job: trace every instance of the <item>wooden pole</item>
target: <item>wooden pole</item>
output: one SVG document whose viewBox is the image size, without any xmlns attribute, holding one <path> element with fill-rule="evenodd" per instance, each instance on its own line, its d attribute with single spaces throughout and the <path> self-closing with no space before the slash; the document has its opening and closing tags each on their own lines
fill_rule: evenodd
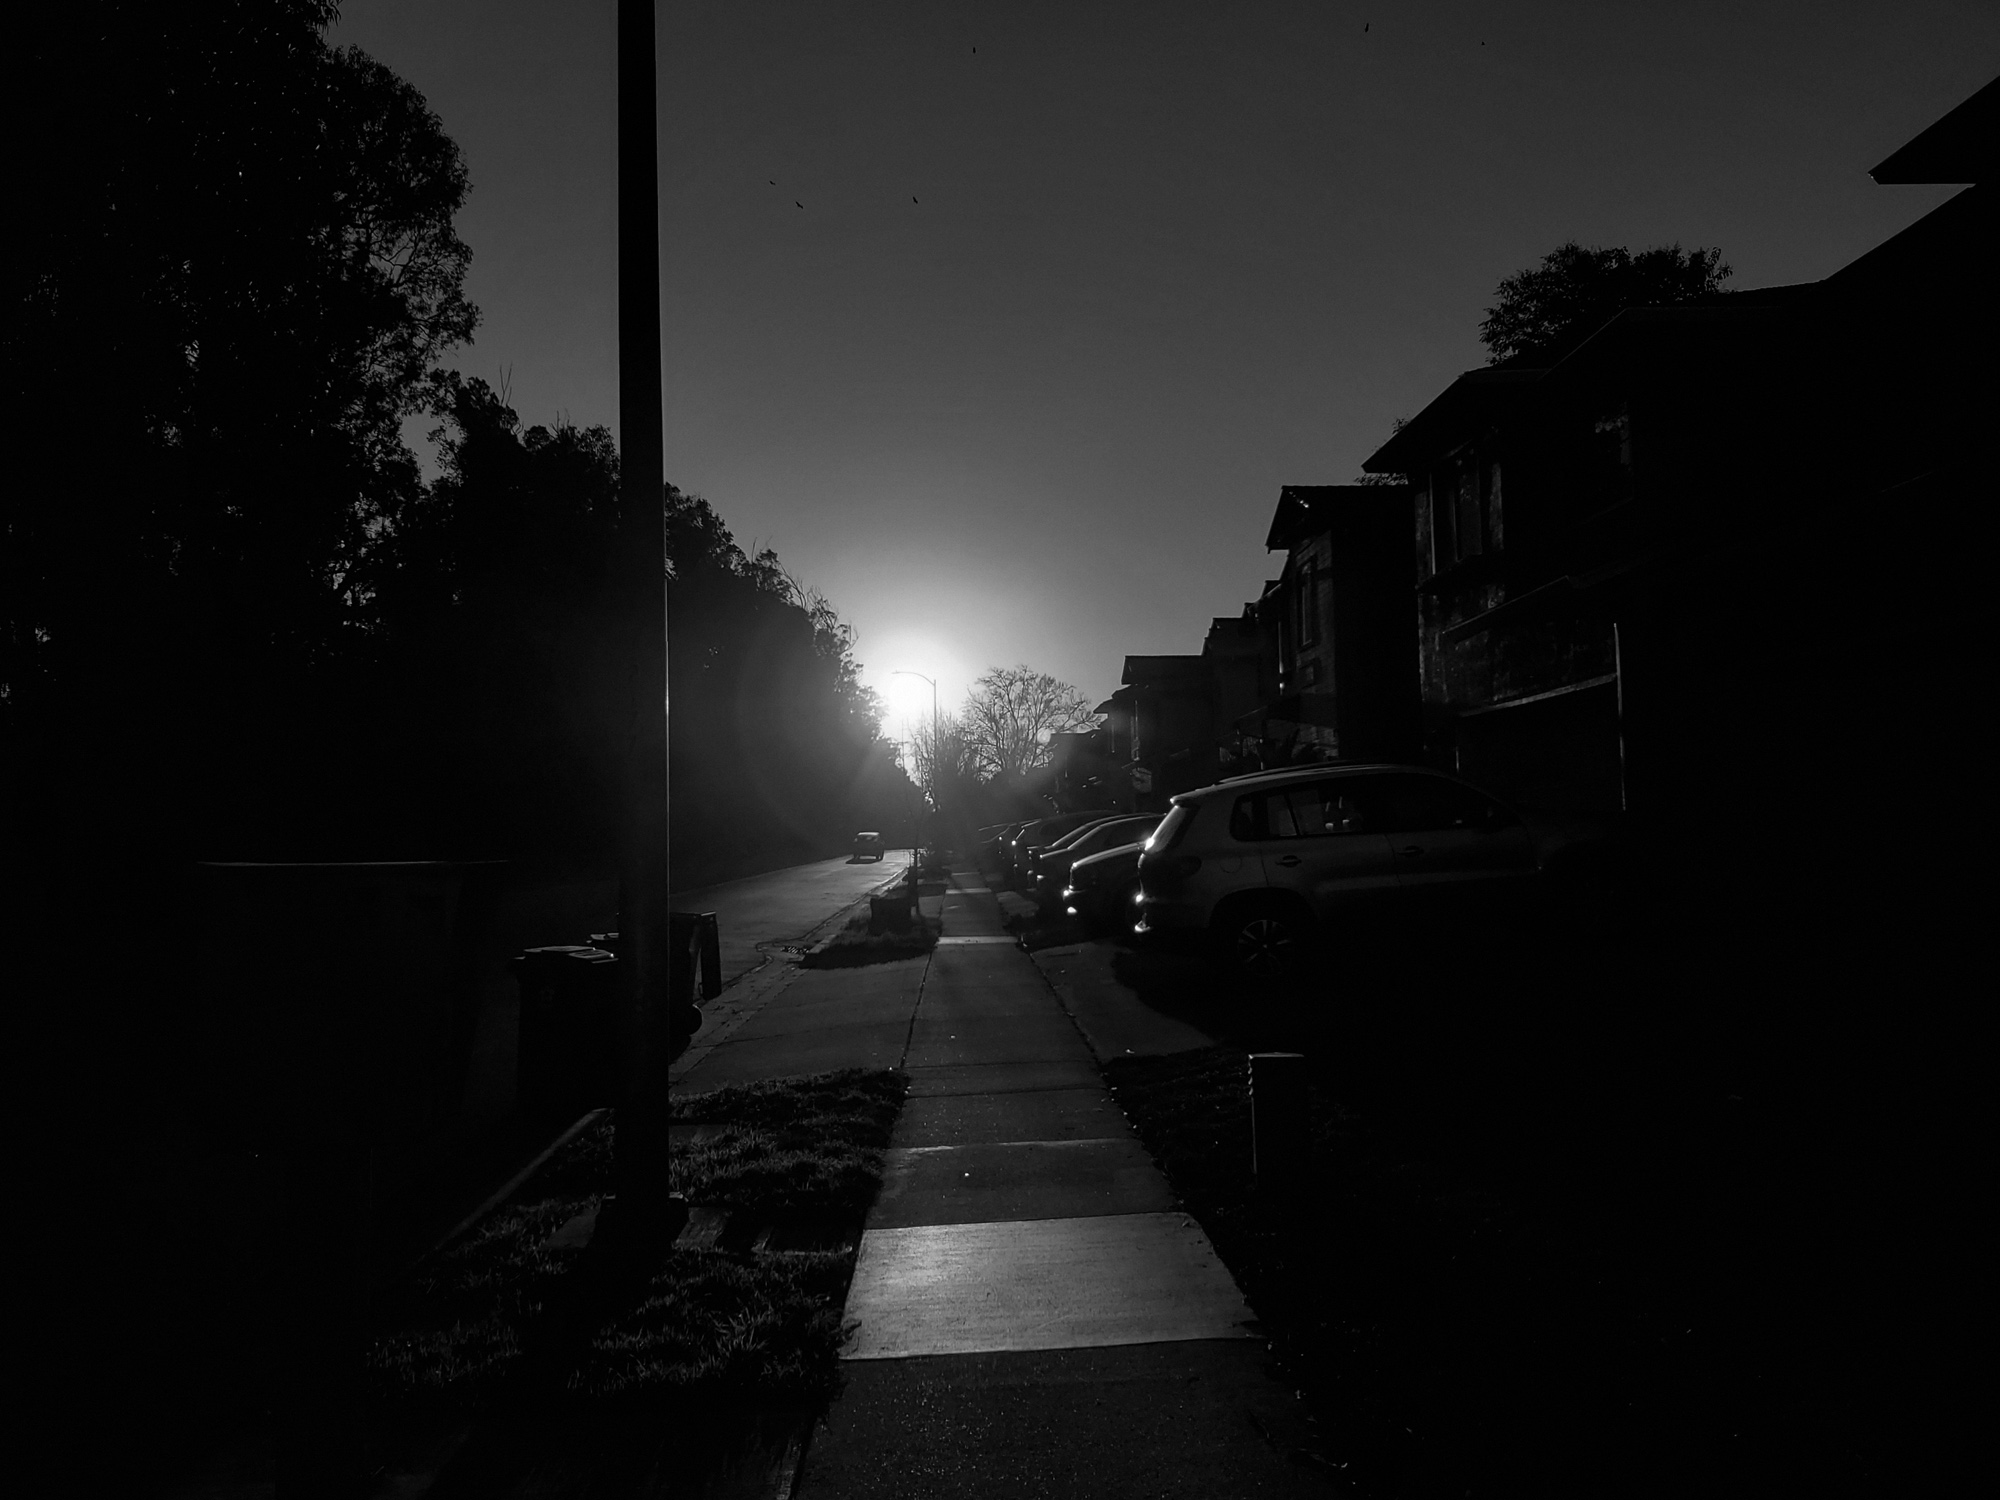
<svg viewBox="0 0 2000 1500">
<path fill-rule="evenodd" d="M 669 829 L 667 620 L 657 164 L 657 99 L 654 0 L 618 0 L 618 138 L 619 346 L 621 457 L 621 548 L 626 598 L 630 601 L 626 687 L 626 803 L 620 839 L 621 975 L 625 989 L 626 1066 L 617 1129 L 618 1217 L 644 1235 L 668 1205 L 666 1102 L 669 1006 L 672 989 Z"/>
</svg>

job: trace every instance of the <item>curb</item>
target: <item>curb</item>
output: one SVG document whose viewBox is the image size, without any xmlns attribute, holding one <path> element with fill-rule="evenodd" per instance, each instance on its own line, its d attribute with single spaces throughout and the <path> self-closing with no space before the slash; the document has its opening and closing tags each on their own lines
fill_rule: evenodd
<svg viewBox="0 0 2000 1500">
<path fill-rule="evenodd" d="M 768 951 L 765 962 L 736 976 L 714 1003 L 716 1014 L 704 1007 L 704 1024 L 686 1050 L 669 1065 L 668 1081 L 670 1089 L 745 1023 L 754 1017 L 801 969 L 796 961 L 809 947 L 780 947 Z M 864 894 L 821 921 L 803 935 L 806 940 L 865 908 L 868 901 L 903 882 L 907 866 L 899 873 L 869 888 Z"/>
</svg>

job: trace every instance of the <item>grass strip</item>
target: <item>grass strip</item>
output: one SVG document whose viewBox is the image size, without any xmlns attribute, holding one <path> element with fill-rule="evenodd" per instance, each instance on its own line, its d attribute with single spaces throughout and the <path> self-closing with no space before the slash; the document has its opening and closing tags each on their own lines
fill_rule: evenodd
<svg viewBox="0 0 2000 1500">
<path fill-rule="evenodd" d="M 671 1105 L 674 1120 L 719 1125 L 719 1130 L 676 1145 L 672 1157 L 674 1186 L 691 1203 L 773 1215 L 806 1213 L 858 1219 L 871 1204 L 881 1179 L 881 1154 L 887 1145 L 908 1084 L 903 1074 L 893 1070 L 846 1069 L 805 1078 L 730 1086 L 704 1094 L 677 1097 Z"/>
<path fill-rule="evenodd" d="M 640 1304 L 597 1335 L 572 1388 L 586 1399 L 618 1399 L 658 1390 L 766 1398 L 829 1398 L 836 1387 L 843 1303 L 854 1260 L 852 1250 L 779 1252 L 749 1257 L 710 1251 L 674 1250 L 652 1280 Z"/>
<path fill-rule="evenodd" d="M 801 956 L 801 967 L 818 969 L 851 967 L 921 956 L 935 949 L 939 928 L 934 920 L 916 916 L 906 928 L 874 931 L 868 916 L 852 917 L 843 928 L 827 941 Z"/>
<path fill-rule="evenodd" d="M 586 1251 L 548 1244 L 557 1232 L 612 1191 L 615 1120 L 609 1116 L 561 1149 L 512 1202 L 445 1250 L 429 1257 L 381 1299 L 367 1361 L 381 1427 L 390 1434 L 471 1413 L 520 1357 L 522 1334 Z M 823 1396 L 836 1376 L 841 1308 L 854 1260 L 850 1248 L 747 1254 L 669 1249 L 640 1302 L 601 1331 L 570 1389 L 584 1403 L 626 1399 L 650 1390 L 778 1397 Z M 907 1086 L 902 1074 L 891 1070 L 853 1070 L 739 1086 L 672 1100 L 673 1119 L 716 1127 L 695 1140 L 674 1142 L 669 1162 L 675 1184 L 692 1202 L 759 1216 L 802 1216 L 858 1225 L 880 1185 L 881 1159 Z"/>
</svg>

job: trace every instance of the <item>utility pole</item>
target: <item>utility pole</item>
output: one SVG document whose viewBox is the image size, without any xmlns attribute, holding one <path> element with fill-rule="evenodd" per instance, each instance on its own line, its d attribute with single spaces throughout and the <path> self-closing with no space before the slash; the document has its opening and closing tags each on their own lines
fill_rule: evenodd
<svg viewBox="0 0 2000 1500">
<path fill-rule="evenodd" d="M 624 1063 L 615 1147 L 620 1222 L 641 1239 L 661 1230 L 668 1205 L 667 1075 L 673 975 L 669 834 L 668 679 L 657 161 L 657 99 L 654 0 L 618 0 L 618 290 L 621 453 L 620 574 L 629 610 L 624 629 L 627 669 L 624 687 L 625 801 L 620 839 L 620 975 L 624 993 Z"/>
</svg>

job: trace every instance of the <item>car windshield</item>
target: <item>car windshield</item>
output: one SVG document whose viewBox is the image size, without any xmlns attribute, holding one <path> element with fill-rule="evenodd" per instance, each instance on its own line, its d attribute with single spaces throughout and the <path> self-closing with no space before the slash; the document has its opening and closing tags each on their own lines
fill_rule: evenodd
<svg viewBox="0 0 2000 1500">
<path fill-rule="evenodd" d="M 1107 820 L 1099 819 L 1081 825 L 1056 840 L 1052 847 L 1058 849 L 1079 847 L 1098 833 Z"/>
</svg>

